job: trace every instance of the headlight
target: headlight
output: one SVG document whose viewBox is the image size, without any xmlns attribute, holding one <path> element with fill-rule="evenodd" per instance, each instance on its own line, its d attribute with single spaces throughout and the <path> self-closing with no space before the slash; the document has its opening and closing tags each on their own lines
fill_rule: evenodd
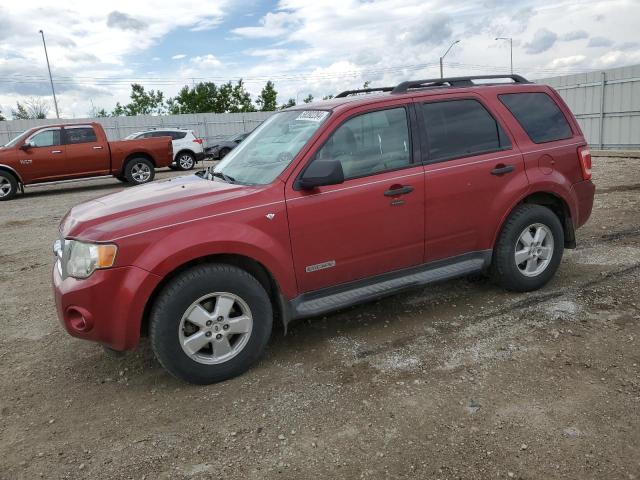
<svg viewBox="0 0 640 480">
<path fill-rule="evenodd" d="M 111 268 L 114 264 L 117 252 L 117 246 L 112 244 L 98 244 L 88 243 L 72 240 L 65 240 L 63 259 L 66 259 L 65 265 L 62 266 L 62 270 L 69 276 L 77 278 L 87 278 L 97 269 Z"/>
</svg>

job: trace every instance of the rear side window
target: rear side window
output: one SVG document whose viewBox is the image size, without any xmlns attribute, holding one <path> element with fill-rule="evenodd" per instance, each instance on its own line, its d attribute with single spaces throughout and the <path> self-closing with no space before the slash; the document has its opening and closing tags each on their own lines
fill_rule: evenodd
<svg viewBox="0 0 640 480">
<path fill-rule="evenodd" d="M 542 143 L 571 138 L 573 134 L 566 118 L 554 100 L 545 93 L 540 92 L 536 93 L 520 93 L 499 95 L 500 100 L 510 111 L 534 143 Z"/>
<path fill-rule="evenodd" d="M 94 129 L 90 127 L 83 127 L 81 128 L 65 128 L 65 132 L 66 144 L 76 144 L 97 142 L 97 138 Z"/>
<path fill-rule="evenodd" d="M 429 161 L 434 162 L 492 152 L 510 148 L 511 144 L 500 125 L 479 101 L 471 99 L 425 103 L 421 105 L 425 122 L 429 147 Z"/>
<path fill-rule="evenodd" d="M 170 134 L 173 140 L 177 140 L 185 138 L 187 132 L 183 132 L 173 131 L 175 132 L 170 132 Z"/>
</svg>

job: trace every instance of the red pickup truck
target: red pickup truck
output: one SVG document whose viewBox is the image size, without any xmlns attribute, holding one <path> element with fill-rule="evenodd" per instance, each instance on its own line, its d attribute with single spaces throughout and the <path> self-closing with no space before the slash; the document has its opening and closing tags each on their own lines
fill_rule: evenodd
<svg viewBox="0 0 640 480">
<path fill-rule="evenodd" d="M 0 201 L 12 199 L 23 185 L 81 178 L 111 175 L 124 182 L 139 184 L 150 182 L 154 178 L 155 168 L 168 167 L 173 160 L 172 142 L 171 137 L 165 137 L 109 142 L 101 124 L 95 123 L 51 125 L 32 128 L 21 134 L 0 148 Z"/>
</svg>

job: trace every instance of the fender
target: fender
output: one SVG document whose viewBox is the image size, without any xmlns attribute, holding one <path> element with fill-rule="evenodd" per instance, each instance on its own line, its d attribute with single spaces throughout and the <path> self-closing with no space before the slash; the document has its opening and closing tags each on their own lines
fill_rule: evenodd
<svg viewBox="0 0 640 480">
<path fill-rule="evenodd" d="M 573 223 L 576 216 L 576 200 L 575 195 L 570 188 L 565 188 L 562 181 L 561 183 L 550 178 L 548 181 L 536 181 L 535 185 L 530 185 L 504 212 L 501 216 L 496 229 L 493 233 L 493 238 L 492 245 L 496 244 L 498 237 L 507 218 L 514 208 L 530 195 L 537 193 L 545 193 L 553 195 L 562 200 L 569 209 L 569 213 Z M 549 175 L 551 178 L 553 175 Z M 557 175 L 561 177 L 558 173 Z"/>
<path fill-rule="evenodd" d="M 218 221 L 213 225 L 207 222 L 199 222 L 152 234 L 157 237 L 152 241 L 146 241 L 146 248 L 136 252 L 135 258 L 130 258 L 127 263 L 137 266 L 163 278 L 181 266 L 204 257 L 223 254 L 238 255 L 250 258 L 264 266 L 277 282 L 285 298 L 293 298 L 298 294 L 288 236 L 288 229 L 286 215 L 276 215 L 277 221 L 269 222 L 270 232 L 259 229 L 252 225 Z"/>
<path fill-rule="evenodd" d="M 24 183 L 22 178 L 17 171 L 13 168 L 5 164 L 0 164 L 0 170 L 3 169 L 10 171 L 13 175 L 14 174 L 19 182 L 19 183 L 23 184 Z"/>
</svg>

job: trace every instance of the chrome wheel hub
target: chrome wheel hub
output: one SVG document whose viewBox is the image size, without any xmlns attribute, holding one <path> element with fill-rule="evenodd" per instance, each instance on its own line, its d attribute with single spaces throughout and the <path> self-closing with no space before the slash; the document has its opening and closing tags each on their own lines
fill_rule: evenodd
<svg viewBox="0 0 640 480">
<path fill-rule="evenodd" d="M 253 323 L 252 314 L 246 302 L 236 295 L 226 292 L 216 292 L 204 296 L 195 301 L 188 307 L 181 320 L 178 331 L 180 345 L 185 353 L 196 362 L 204 364 L 218 364 L 226 362 L 241 352 L 247 344 L 251 334 Z"/>
<path fill-rule="evenodd" d="M 151 171 L 150 167 L 146 164 L 141 162 L 135 164 L 131 170 L 131 174 L 134 179 L 137 183 L 143 183 L 149 180 L 151 175 Z"/>
<path fill-rule="evenodd" d="M 1 178 L 0 179 L 0 198 L 7 196 L 11 192 L 12 186 L 11 188 L 11 184 L 8 179 L 7 179 L 3 177 Z"/>
<path fill-rule="evenodd" d="M 189 155 L 184 155 L 179 158 L 179 163 L 182 169 L 188 169 L 192 168 L 194 162 L 193 161 L 192 157 Z"/>
<path fill-rule="evenodd" d="M 529 277 L 533 277 L 541 274 L 548 266 L 553 256 L 554 246 L 554 239 L 550 228 L 542 224 L 537 223 L 529 226 L 524 229 L 516 241 L 514 258 L 517 267 L 522 274 Z"/>
</svg>

